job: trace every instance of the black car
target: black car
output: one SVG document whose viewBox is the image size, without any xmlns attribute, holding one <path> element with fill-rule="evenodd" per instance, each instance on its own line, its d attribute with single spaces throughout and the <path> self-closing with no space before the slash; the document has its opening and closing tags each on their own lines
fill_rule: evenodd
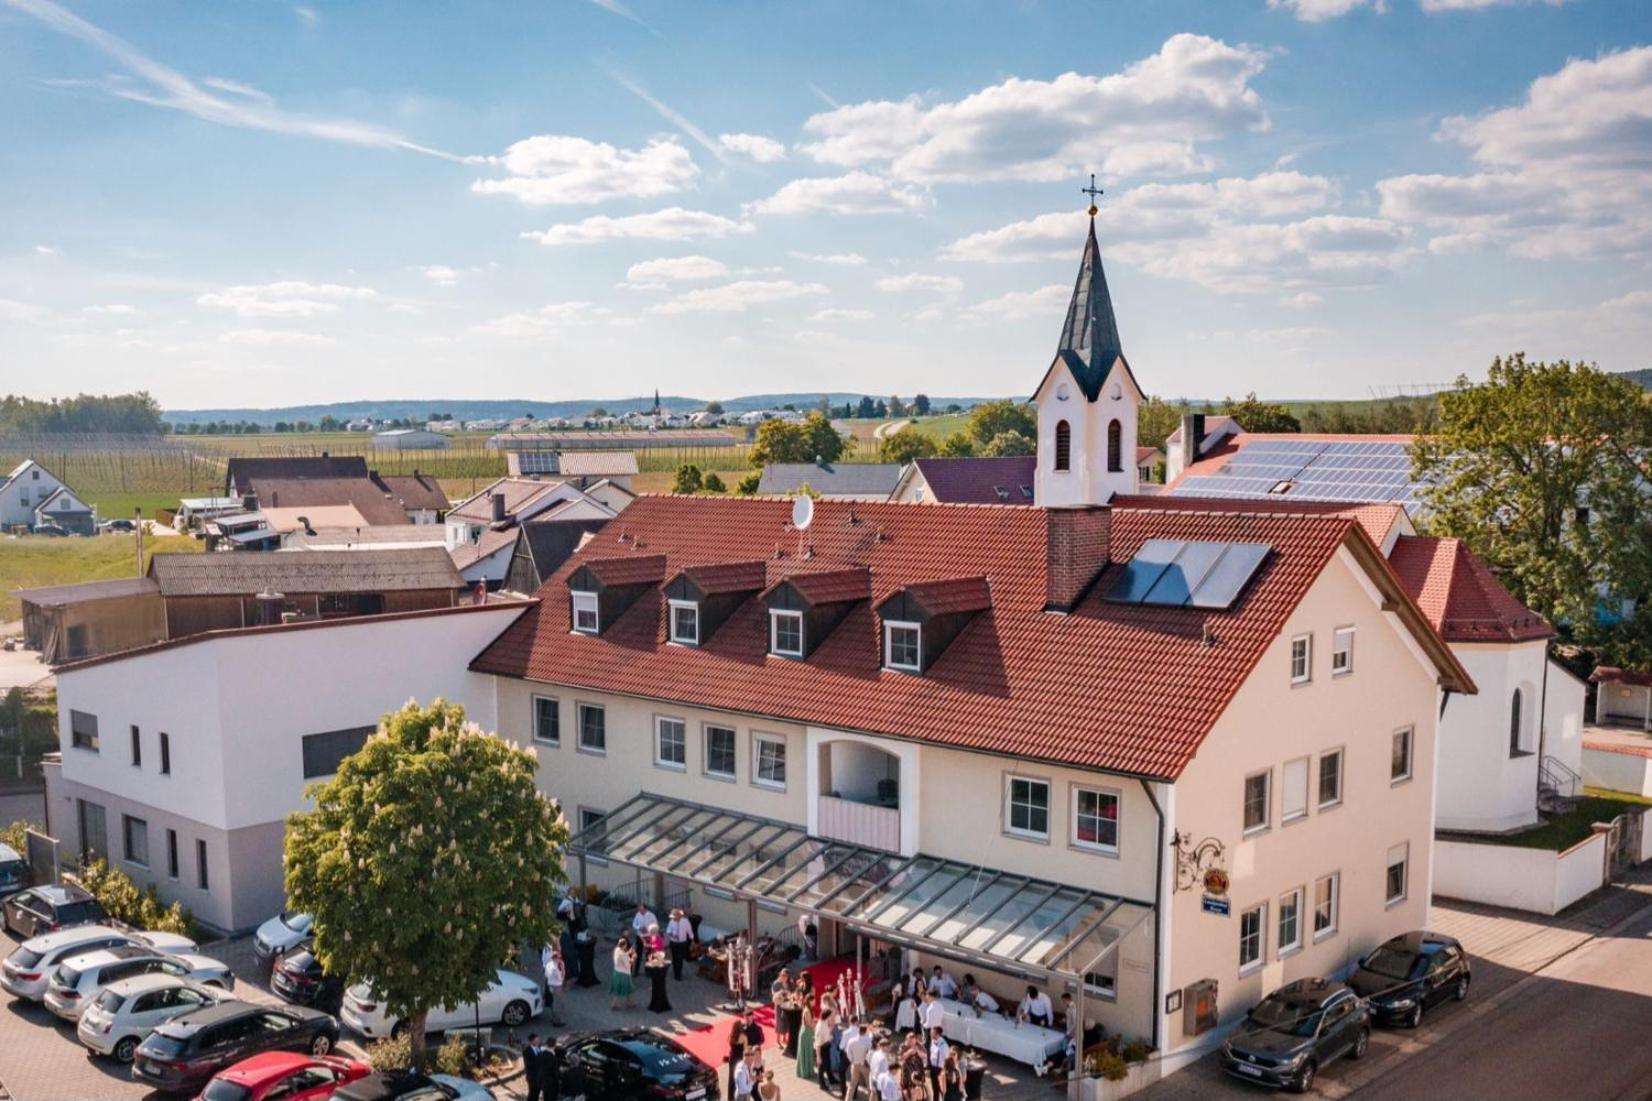
<svg viewBox="0 0 1652 1101">
<path fill-rule="evenodd" d="M 20 940 L 25 940 L 64 928 L 101 922 L 107 917 L 102 905 L 88 892 L 78 885 L 44 886 L 20 891 L 4 901 L 4 923 L 7 930 Z"/>
<path fill-rule="evenodd" d="M 719 1074 L 670 1038 L 645 1028 L 611 1030 L 562 1038 L 557 1045 L 567 1073 L 583 1077 L 588 1101 L 627 1101 L 644 1096 L 672 1101 L 716 1101 L 720 1096 Z"/>
<path fill-rule="evenodd" d="M 159 1026 L 139 1047 L 132 1065 L 132 1078 L 166 1092 L 197 1092 L 215 1073 L 250 1056 L 267 1051 L 296 1051 L 319 1055 L 330 1053 L 338 1042 L 339 1022 L 325 1013 L 302 1007 L 275 1008 L 230 1001 L 192 1011 Z"/>
<path fill-rule="evenodd" d="M 1305 1092 L 1311 1087 L 1319 1071 L 1344 1053 L 1360 1059 L 1368 1048 L 1370 1033 L 1369 1013 L 1361 999 L 1345 984 L 1323 979 L 1301 979 L 1279 988 L 1256 1005 L 1222 1046 L 1221 1059 L 1224 1069 L 1233 1075 L 1262 1084 Z"/>
<path fill-rule="evenodd" d="M 277 996 L 291 1004 L 310 1006 L 335 1014 L 339 1011 L 347 983 L 341 978 L 327 974 L 314 954 L 314 939 L 306 939 L 276 959 L 271 973 L 270 988 Z"/>
<path fill-rule="evenodd" d="M 1362 960 L 1348 984 L 1368 1002 L 1377 1023 L 1396 1024 L 1414 1028 L 1420 1025 L 1426 1011 L 1448 1000 L 1463 1001 L 1468 995 L 1471 973 L 1469 958 L 1455 938 L 1424 931 L 1413 931 L 1387 941 Z"/>
<path fill-rule="evenodd" d="M 485 1094 L 481 1086 L 456 1086 L 453 1079 L 440 1076 L 433 1078 L 411 1071 L 401 1072 L 375 1072 L 339 1088 L 331 1094 L 330 1101 L 451 1101 Z"/>
<path fill-rule="evenodd" d="M 135 530 L 135 522 L 129 519 L 117 518 L 106 521 L 103 526 L 106 531 L 111 532 L 131 532 Z"/>
</svg>

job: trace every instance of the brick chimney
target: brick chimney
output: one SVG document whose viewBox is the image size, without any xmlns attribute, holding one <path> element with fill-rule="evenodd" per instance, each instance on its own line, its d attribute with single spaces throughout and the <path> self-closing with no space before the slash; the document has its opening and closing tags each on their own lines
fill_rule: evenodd
<svg viewBox="0 0 1652 1101">
<path fill-rule="evenodd" d="M 1070 612 L 1108 562 L 1110 543 L 1110 508 L 1106 506 L 1046 510 L 1046 611 Z"/>
<path fill-rule="evenodd" d="M 1200 458 L 1200 448 L 1205 432 L 1205 416 L 1201 414 L 1183 414 L 1181 421 L 1181 438 L 1179 447 L 1181 463 L 1180 469 L 1185 470 Z"/>
</svg>

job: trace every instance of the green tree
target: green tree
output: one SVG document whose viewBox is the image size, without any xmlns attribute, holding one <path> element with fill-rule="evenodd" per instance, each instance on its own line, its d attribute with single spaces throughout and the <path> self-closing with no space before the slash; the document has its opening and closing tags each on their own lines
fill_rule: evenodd
<svg viewBox="0 0 1652 1101">
<path fill-rule="evenodd" d="M 1034 440 L 1017 431 L 1004 431 L 995 436 L 979 449 L 979 455 L 990 457 L 1032 455 L 1036 453 L 1036 444 Z"/>
<path fill-rule="evenodd" d="M 1460 537 L 1490 563 L 1515 596 L 1617 665 L 1652 661 L 1652 534 L 1652 399 L 1631 382 L 1584 364 L 1531 362 L 1520 354 L 1495 360 L 1483 384 L 1459 379 L 1457 388 L 1439 395 L 1439 432 L 1419 439 L 1413 450 L 1414 474 L 1423 483 L 1424 521 L 1428 533 Z M 1638 597 L 1636 614 L 1619 619 L 1615 602 Z M 1603 593 L 1612 605 L 1601 615 Z"/>
<path fill-rule="evenodd" d="M 1161 398 L 1149 395 L 1141 405 L 1138 414 L 1138 439 L 1142 444 L 1162 448 L 1166 440 L 1179 426 L 1182 415 L 1188 411 L 1187 402 L 1170 403 Z"/>
<path fill-rule="evenodd" d="M 868 419 L 875 417 L 877 414 L 875 405 L 872 398 L 868 396 L 862 396 L 859 401 L 855 415 L 859 418 Z"/>
<path fill-rule="evenodd" d="M 760 466 L 772 463 L 837 462 L 847 450 L 846 440 L 819 411 L 809 413 L 801 424 L 776 419 L 763 422 L 758 428 L 750 456 L 753 465 Z"/>
<path fill-rule="evenodd" d="M 965 430 L 978 447 L 983 447 L 1003 432 L 1016 432 L 1032 440 L 1037 438 L 1037 425 L 1036 414 L 1030 404 L 1007 400 L 999 400 L 978 405 L 970 412 Z"/>
<path fill-rule="evenodd" d="M 887 415 L 893 418 L 904 417 L 907 413 L 907 409 L 905 405 L 897 395 L 891 395 L 887 402 Z"/>
<path fill-rule="evenodd" d="M 949 436 L 941 443 L 939 453 L 943 457 L 971 457 L 977 454 L 977 445 L 972 435 L 966 431 L 960 431 Z"/>
<path fill-rule="evenodd" d="M 672 489 L 672 493 L 685 494 L 694 494 L 700 492 L 703 486 L 703 477 L 700 468 L 693 464 L 685 463 L 680 465 L 676 473 Z"/>
<path fill-rule="evenodd" d="M 887 434 L 879 442 L 878 457 L 881 462 L 906 464 L 918 458 L 928 457 L 936 454 L 940 446 L 932 436 L 909 425 L 895 432 Z"/>
<path fill-rule="evenodd" d="M 1295 433 L 1302 431 L 1301 422 L 1282 404 L 1261 402 L 1253 391 L 1238 401 L 1226 397 L 1220 407 L 1214 411 L 1234 417 L 1245 431 L 1260 433 Z"/>
<path fill-rule="evenodd" d="M 706 404 L 704 408 L 704 412 L 715 415 L 720 415 L 724 413 L 725 409 L 721 402 L 714 400 Z"/>
<path fill-rule="evenodd" d="M 326 414 L 319 418 L 318 426 L 321 432 L 336 432 L 343 426 L 339 419 L 331 414 Z"/>
<path fill-rule="evenodd" d="M 545 943 L 556 931 L 552 899 L 564 877 L 562 857 L 570 832 L 558 806 L 537 789 L 535 755 L 465 722 L 462 707 L 439 700 L 426 708 L 412 702 L 385 717 L 361 750 L 343 761 L 335 778 L 310 789 L 315 808 L 289 817 L 285 845 L 286 893 L 292 907 L 314 914 L 315 954 L 329 973 L 369 980 L 390 1014 L 407 1020 L 414 1061 L 423 1066 L 425 1024 L 430 1007 L 470 1003 L 491 983 L 497 968 L 527 946 Z"/>
<path fill-rule="evenodd" d="M 743 496 L 751 496 L 757 493 L 761 479 L 761 471 L 754 471 L 741 479 L 737 485 L 736 492 Z"/>
<path fill-rule="evenodd" d="M 716 472 L 707 472 L 702 483 L 702 491 L 708 493 L 723 494 L 727 492 L 726 484 Z"/>
<path fill-rule="evenodd" d="M 929 397 L 924 394 L 920 393 L 915 395 L 912 404 L 912 414 L 919 416 L 927 416 L 930 411 L 931 403 Z"/>
</svg>

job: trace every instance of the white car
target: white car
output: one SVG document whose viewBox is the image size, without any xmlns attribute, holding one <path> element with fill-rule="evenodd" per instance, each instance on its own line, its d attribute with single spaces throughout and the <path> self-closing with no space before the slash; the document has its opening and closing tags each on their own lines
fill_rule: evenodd
<svg viewBox="0 0 1652 1101">
<path fill-rule="evenodd" d="M 542 1011 L 542 994 L 538 983 L 522 974 L 500 969 L 495 980 L 482 994 L 477 1004 L 431 1009 L 427 1016 L 426 1030 L 432 1033 L 473 1026 L 478 1023 L 485 1024 L 501 1023 L 515 1029 Z M 369 983 L 359 983 L 346 990 L 339 1017 L 344 1024 L 366 1038 L 376 1039 L 403 1034 L 405 1022 L 389 1013 L 383 1002 L 377 999 Z"/>
<path fill-rule="evenodd" d="M 103 949 L 67 958 L 52 971 L 44 999 L 45 1007 L 64 1020 L 75 1021 L 109 984 L 128 978 L 153 973 L 191 980 L 226 991 L 233 988 L 234 978 L 227 965 L 205 956 L 190 954 L 172 955 L 158 952 L 146 945 L 139 944 Z"/>
<path fill-rule="evenodd" d="M 195 941 L 182 935 L 163 931 L 130 931 L 126 934 L 134 944 L 147 947 L 160 954 L 179 955 L 194 953 L 199 946 Z"/>
<path fill-rule="evenodd" d="M 283 911 L 259 926 L 254 937 L 254 951 L 257 964 L 266 971 L 271 969 L 275 960 L 309 936 L 314 917 L 308 913 Z"/>
<path fill-rule="evenodd" d="M 114 982 L 102 991 L 81 1013 L 77 1027 L 77 1037 L 83 1045 L 96 1054 L 110 1056 L 122 1063 L 131 1063 L 137 1049 L 156 1027 L 181 1015 L 229 999 L 223 991 L 163 973 L 150 973 Z"/>
<path fill-rule="evenodd" d="M 14 996 L 37 1002 L 42 1000 L 46 992 L 51 974 L 57 964 L 71 957 L 100 949 L 132 944 L 131 935 L 108 925 L 82 925 L 32 938 L 19 946 L 0 964 L 0 987 Z"/>
</svg>

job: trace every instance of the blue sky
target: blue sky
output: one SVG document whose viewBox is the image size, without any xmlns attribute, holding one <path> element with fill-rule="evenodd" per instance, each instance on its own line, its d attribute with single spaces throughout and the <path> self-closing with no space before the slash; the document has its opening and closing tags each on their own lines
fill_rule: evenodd
<svg viewBox="0 0 1652 1101">
<path fill-rule="evenodd" d="M 1022 393 L 1037 382 L 1053 350 L 1084 231 L 1082 184 L 1093 170 L 1106 190 L 1098 226 L 1127 354 L 1147 390 L 1165 395 L 1364 396 L 1476 375 L 1501 350 L 1596 360 L 1613 370 L 1648 366 L 1652 320 L 1652 6 L 1633 0 L 1226 0 L 1210 2 L 691 3 L 686 0 L 540 0 L 532 3 L 0 1 L 0 387 L 42 396 L 146 387 L 170 407 L 283 404 L 376 397 L 564 397 L 823 390 L 948 394 Z"/>
</svg>

